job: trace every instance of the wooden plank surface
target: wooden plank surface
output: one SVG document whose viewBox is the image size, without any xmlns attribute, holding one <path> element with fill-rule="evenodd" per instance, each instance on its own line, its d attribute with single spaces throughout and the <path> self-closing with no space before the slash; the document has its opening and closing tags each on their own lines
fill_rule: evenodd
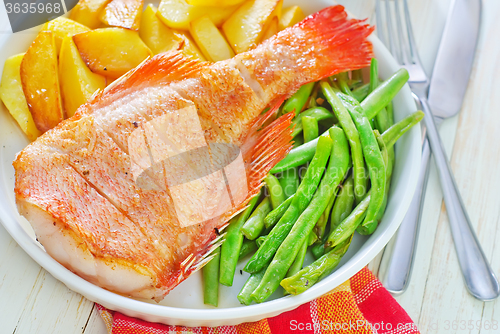
<svg viewBox="0 0 500 334">
<path fill-rule="evenodd" d="M 449 154 L 457 181 L 480 241 L 496 273 L 500 273 L 500 258 L 492 256 L 500 251 L 500 245 L 494 241 L 500 239 L 499 199 L 500 195 L 500 175 L 495 171 L 500 164 L 500 111 L 500 44 L 497 39 L 500 34 L 500 0 L 483 0 L 483 13 L 481 38 L 472 76 L 462 110 L 459 116 L 446 121 L 441 127 L 440 132 Z M 409 289 L 405 294 L 396 298 L 424 333 L 500 333 L 500 301 L 484 303 L 477 301 L 466 292 L 458 265 L 445 211 L 442 205 L 442 196 L 436 171 L 432 165 L 427 191 L 415 267 Z M 0 225 L 0 333 L 68 333 L 105 334 L 106 330 L 93 304 L 81 296 L 69 290 L 36 264 L 10 237 Z M 412 20 L 421 57 L 427 72 L 431 73 L 440 36 L 451 0 L 410 0 Z M 372 17 L 375 6 L 373 0 L 340 0 L 357 17 Z M 387 252 L 379 254 L 369 267 L 376 273 L 383 274 L 384 264 L 391 254 Z"/>
</svg>

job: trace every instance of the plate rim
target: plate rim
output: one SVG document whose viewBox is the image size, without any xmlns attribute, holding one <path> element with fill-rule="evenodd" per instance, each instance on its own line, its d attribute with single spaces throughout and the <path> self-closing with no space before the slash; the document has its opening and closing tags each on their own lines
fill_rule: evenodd
<svg viewBox="0 0 500 334">
<path fill-rule="evenodd" d="M 376 256 L 387 244 L 397 230 L 410 204 L 412 196 L 416 187 L 420 164 L 420 123 L 404 135 L 409 141 L 411 159 L 413 163 L 409 172 L 410 177 L 401 202 L 392 220 L 386 229 L 377 238 L 371 237 L 366 240 L 362 248 L 347 262 L 326 278 L 301 295 L 284 297 L 258 304 L 242 307 L 210 309 L 180 308 L 169 306 L 151 304 L 117 294 L 99 287 L 87 281 L 64 267 L 46 253 L 24 230 L 10 213 L 0 209 L 0 221 L 6 230 L 25 252 L 52 275 L 72 290 L 81 294 L 90 300 L 98 303 L 105 307 L 122 313 L 126 315 L 140 318 L 149 321 L 173 325 L 200 326 L 234 325 L 244 322 L 255 321 L 263 318 L 275 316 L 279 314 L 296 308 L 328 292 L 351 277 L 360 270 Z M 396 70 L 399 66 L 389 52 L 373 33 L 369 39 L 373 44 L 373 48 L 380 54 L 377 58 L 383 57 L 387 60 L 392 69 Z M 405 101 L 412 96 L 409 88 L 406 84 L 402 91 Z M 0 38 L 0 45 L 4 44 L 9 37 Z"/>
</svg>

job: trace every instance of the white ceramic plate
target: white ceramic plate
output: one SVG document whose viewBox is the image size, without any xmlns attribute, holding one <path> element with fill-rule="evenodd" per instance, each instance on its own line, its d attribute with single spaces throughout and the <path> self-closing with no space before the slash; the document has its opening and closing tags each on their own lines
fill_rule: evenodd
<svg viewBox="0 0 500 334">
<path fill-rule="evenodd" d="M 219 308 L 214 308 L 203 304 L 202 296 L 201 273 L 197 273 L 178 286 L 160 303 L 129 298 L 110 292 L 88 282 L 65 268 L 48 255 L 40 244 L 36 242 L 34 233 L 29 223 L 18 214 L 15 204 L 14 190 L 14 171 L 12 164 L 16 154 L 29 143 L 24 135 L 4 106 L 0 103 L 0 220 L 8 232 L 31 257 L 69 288 L 110 309 L 149 321 L 174 325 L 205 326 L 232 325 L 274 316 L 297 307 L 328 292 L 351 277 L 371 261 L 385 246 L 396 231 L 406 212 L 414 191 L 419 170 L 421 146 L 420 127 L 416 126 L 401 138 L 396 145 L 396 161 L 390 195 L 386 212 L 380 225 L 374 234 L 369 237 L 356 235 L 348 251 L 336 271 L 301 295 L 283 297 L 282 290 L 278 290 L 269 301 L 258 305 L 244 306 L 240 305 L 236 297 L 248 276 L 246 273 L 240 274 L 244 262 L 238 266 L 233 288 L 221 286 Z M 2 70 L 5 59 L 12 55 L 26 51 L 39 29 L 12 34 L 0 34 L 0 73 Z M 371 36 L 375 54 L 378 59 L 381 79 L 386 79 L 398 69 L 396 62 L 376 37 Z M 394 100 L 394 112 L 396 122 L 415 110 L 415 105 L 409 89 L 406 85 Z M 301 6 L 308 15 L 334 3 L 328 0 L 285 0 L 285 6 L 297 4 Z"/>
</svg>

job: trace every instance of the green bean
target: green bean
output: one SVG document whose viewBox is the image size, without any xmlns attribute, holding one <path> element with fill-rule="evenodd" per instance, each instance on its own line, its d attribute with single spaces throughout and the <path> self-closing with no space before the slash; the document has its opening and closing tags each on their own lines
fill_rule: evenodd
<svg viewBox="0 0 500 334">
<path fill-rule="evenodd" d="M 388 118 L 387 117 L 387 110 L 384 108 L 382 108 L 375 117 L 375 126 L 380 132 L 384 132 L 386 130 L 390 127 Z M 378 63 L 376 58 L 372 58 L 370 69 L 370 93 L 374 91 L 379 85 L 378 74 Z"/>
<path fill-rule="evenodd" d="M 370 84 L 368 83 L 363 85 L 362 85 L 352 91 L 352 96 L 355 98 L 360 102 L 361 102 L 366 98 L 369 93 L 369 88 Z"/>
<path fill-rule="evenodd" d="M 296 148 L 304 144 L 304 140 L 302 136 L 298 136 L 293 139 L 293 147 Z"/>
<path fill-rule="evenodd" d="M 318 92 L 318 85 L 315 85 L 307 103 L 306 109 L 307 108 L 313 108 L 318 106 L 316 101 Z"/>
<path fill-rule="evenodd" d="M 213 251 L 215 255 L 202 269 L 203 280 L 204 300 L 204 304 L 211 305 L 217 307 L 218 305 L 219 283 L 219 276 L 220 254 L 220 247 L 219 247 Z"/>
<path fill-rule="evenodd" d="M 317 259 L 319 258 L 324 254 L 325 250 L 324 244 L 328 236 L 326 234 L 321 241 L 311 247 L 311 251 L 315 259 Z"/>
<path fill-rule="evenodd" d="M 338 74 L 334 77 L 337 79 L 337 83 L 341 91 L 345 94 L 352 96 L 352 92 L 349 85 L 348 80 L 349 82 L 348 74 L 347 72 L 343 72 Z"/>
<path fill-rule="evenodd" d="M 354 202 L 354 184 L 352 176 L 349 176 L 344 182 L 335 202 L 331 214 L 330 227 L 330 231 L 333 231 L 352 211 L 353 206 Z"/>
<path fill-rule="evenodd" d="M 383 217 L 383 215 L 387 206 L 387 203 L 388 199 L 387 194 L 386 194 L 383 199 L 382 205 L 379 211 L 376 216 L 377 224 L 378 222 L 379 224 Z M 358 233 L 362 235 L 368 235 L 373 233 L 374 231 L 375 230 L 370 230 L 362 226 L 359 226 L 357 229 Z"/>
<path fill-rule="evenodd" d="M 258 248 L 255 240 L 251 240 L 245 239 L 242 244 L 239 255 L 238 260 L 240 260 L 249 254 L 255 252 L 257 249 Z"/>
<path fill-rule="evenodd" d="M 318 137 L 319 133 L 318 121 L 313 117 L 309 116 L 304 116 L 302 119 L 302 123 L 304 130 L 304 142 L 306 143 Z"/>
<path fill-rule="evenodd" d="M 259 285 L 251 295 L 254 300 L 258 302 L 264 302 L 279 286 L 280 282 L 285 276 L 297 255 L 303 243 L 308 241 L 311 233 L 316 223 L 328 204 L 328 200 L 344 177 L 348 169 L 350 157 L 347 139 L 342 129 L 336 127 L 329 129 L 330 136 L 333 141 L 333 145 L 328 166 L 324 176 L 317 190 L 308 206 L 302 213 L 283 242 L 281 243 L 264 276 Z M 259 250 L 263 249 L 263 244 Z"/>
<path fill-rule="evenodd" d="M 390 160 L 390 157 L 389 150 L 385 144 L 378 130 L 374 130 L 373 132 L 382 155 L 385 167 L 386 172 L 386 183 L 389 184 L 388 180 L 387 179 L 390 179 L 390 178 L 392 174 L 392 164 Z M 387 187 L 386 188 L 388 191 Z"/>
<path fill-rule="evenodd" d="M 296 148 L 292 149 L 286 157 L 279 162 L 271 169 L 270 173 L 278 173 L 291 168 L 296 167 L 303 165 L 311 160 L 315 154 L 318 141 L 318 139 L 315 139 Z M 329 137 L 328 131 L 326 131 L 319 137 Z"/>
<path fill-rule="evenodd" d="M 237 297 L 241 304 L 248 305 L 252 304 L 251 294 L 259 284 L 262 279 L 267 268 L 267 266 L 257 273 L 251 274 L 242 288 L 240 292 Z"/>
<path fill-rule="evenodd" d="M 351 72 L 351 76 L 353 81 L 357 81 L 361 82 L 363 81 L 363 77 L 362 70 L 360 69 L 356 70 L 354 70 Z"/>
<path fill-rule="evenodd" d="M 386 108 L 384 108 L 376 115 L 375 120 L 376 126 L 378 130 L 382 133 L 388 129 L 389 127 L 393 125 L 393 120 L 391 120 L 392 114 L 392 102 L 387 105 L 391 108 L 391 112 L 390 116 Z M 372 91 L 377 88 L 379 84 L 378 75 L 378 61 L 373 57 L 371 61 L 370 74 L 371 79 L 370 84 L 370 90 Z M 387 174 L 387 186 L 391 185 L 390 184 L 390 175 L 392 172 L 392 166 L 394 162 L 394 151 L 393 147 L 389 147 L 391 148 L 387 148 L 388 162 L 386 166 Z"/>
<path fill-rule="evenodd" d="M 256 208 L 253 212 L 249 218 L 242 227 L 241 230 L 242 234 L 249 240 L 254 240 L 260 235 L 264 228 L 264 220 L 267 215 L 271 212 L 271 202 L 269 197 L 266 197 Z"/>
<path fill-rule="evenodd" d="M 360 87 L 364 84 L 362 80 L 363 79 L 350 79 L 348 82 L 349 87 L 352 93 L 355 89 L 356 89 Z"/>
<path fill-rule="evenodd" d="M 260 248 L 264 242 L 266 240 L 267 236 L 260 236 L 260 237 L 256 239 L 256 244 L 258 248 Z"/>
<path fill-rule="evenodd" d="M 308 246 L 310 246 L 314 244 L 318 239 L 317 235 L 316 234 L 314 231 L 314 230 L 309 233 L 308 242 L 307 241 Z"/>
<path fill-rule="evenodd" d="M 313 230 L 315 233 L 318 239 L 322 239 L 324 234 L 329 217 L 335 200 L 337 194 L 338 188 L 336 188 L 334 192 L 328 201 L 328 203 L 324 211 L 320 217 Z"/>
<path fill-rule="evenodd" d="M 296 273 L 302 269 L 305 258 L 307 252 L 308 244 L 308 240 L 306 239 L 302 244 L 300 247 L 299 251 L 296 256 L 286 275 L 287 277 L 292 276 Z"/>
<path fill-rule="evenodd" d="M 273 209 L 277 208 L 279 205 L 285 201 L 285 196 L 283 190 L 279 181 L 274 175 L 270 174 L 269 174 L 265 177 L 264 181 L 266 184 L 269 191 L 270 199 L 272 206 Z"/>
<path fill-rule="evenodd" d="M 379 86 L 378 67 L 378 63 L 376 58 L 372 58 L 371 60 L 370 69 L 370 76 L 369 89 L 369 93 L 371 93 Z"/>
<path fill-rule="evenodd" d="M 380 148 L 384 161 L 386 172 L 387 177 L 386 182 L 386 190 L 384 194 L 384 197 L 381 208 L 379 210 L 376 216 L 377 224 L 381 221 L 386 208 L 388 196 L 390 174 L 392 174 L 392 166 L 389 160 L 389 153 L 384 143 L 378 130 L 374 130 L 374 133 Z M 367 229 L 363 226 L 358 226 L 358 233 L 365 235 L 373 233 L 373 231 Z"/>
<path fill-rule="evenodd" d="M 325 254 L 311 264 L 307 266 L 292 276 L 284 279 L 279 283 L 285 290 L 287 292 L 294 295 L 300 294 L 308 289 L 320 280 L 331 273 L 337 266 L 349 247 L 352 239 L 352 234 L 350 239 L 349 238 L 329 252 Z"/>
<path fill-rule="evenodd" d="M 348 139 L 351 151 L 353 167 L 356 200 L 357 202 L 361 201 L 367 190 L 367 183 L 368 179 L 366 175 L 363 156 L 363 152 L 358 131 L 355 126 L 351 117 L 337 96 L 332 88 L 327 82 L 323 81 L 320 85 L 325 96 L 332 107 L 334 113 L 345 132 Z"/>
<path fill-rule="evenodd" d="M 343 220 L 351 213 L 354 202 L 354 184 L 352 175 L 350 175 L 344 182 L 334 202 L 333 208 L 331 209 L 330 218 L 330 231 L 333 231 L 338 224 Z M 318 243 L 311 248 L 311 251 L 316 259 L 320 258 L 324 254 L 325 250 L 324 244 L 328 238 L 328 235 L 323 235 L 320 243 Z M 328 221 L 328 216 L 326 216 L 326 220 Z M 326 214 L 324 213 L 322 217 Z"/>
<path fill-rule="evenodd" d="M 388 148 L 389 161 L 390 165 L 390 170 L 388 171 L 387 182 L 388 180 L 388 185 L 390 185 L 392 173 L 392 170 L 394 166 L 395 162 L 395 152 L 392 146 L 391 148 Z M 392 102 L 387 105 L 386 109 L 387 117 L 387 125 L 388 125 L 387 129 L 383 130 L 384 133 L 388 128 L 389 128 L 394 125 L 393 110 L 393 106 Z"/>
<path fill-rule="evenodd" d="M 300 87 L 298 91 L 293 94 L 283 105 L 283 113 L 294 112 L 296 116 L 301 112 L 307 101 L 316 82 L 311 82 Z"/>
<path fill-rule="evenodd" d="M 314 155 L 318 141 L 316 139 L 312 141 L 291 150 L 288 155 L 271 169 L 271 173 L 278 173 L 290 168 L 300 166 L 311 160 Z M 382 138 L 387 147 L 392 147 L 399 138 L 422 119 L 424 115 L 422 111 L 418 111 L 411 114 L 392 126 L 382 134 Z M 327 131 L 320 136 L 328 135 L 328 131 Z"/>
<path fill-rule="evenodd" d="M 370 120 L 374 118 L 380 110 L 381 110 L 389 104 L 408 80 L 409 76 L 408 72 L 404 69 L 400 69 L 387 80 L 381 84 L 372 92 L 361 102 L 361 106 L 363 109 L 366 117 Z"/>
<path fill-rule="evenodd" d="M 276 251 L 291 230 L 299 216 L 308 205 L 316 190 L 319 183 L 332 148 L 332 141 L 329 137 L 320 137 L 318 143 L 316 153 L 310 164 L 304 177 L 289 207 L 283 216 L 273 228 L 264 242 L 254 255 L 245 266 L 244 270 L 250 273 L 254 273 L 260 271 L 264 266 L 270 262 Z"/>
<path fill-rule="evenodd" d="M 275 209 L 273 210 L 265 217 L 264 221 L 264 225 L 266 229 L 273 227 L 279 220 L 284 214 L 290 205 L 293 199 L 293 195 L 292 195 L 279 206 Z"/>
<path fill-rule="evenodd" d="M 287 199 L 295 193 L 300 183 L 298 171 L 297 167 L 293 168 L 291 168 L 284 171 L 283 171 L 279 181 L 284 192 L 285 198 Z"/>
<path fill-rule="evenodd" d="M 239 255 L 243 242 L 243 236 L 240 230 L 254 208 L 260 198 L 260 194 L 255 196 L 250 200 L 247 208 L 242 212 L 233 218 L 230 222 L 224 237 L 224 242 L 221 247 L 220 274 L 219 280 L 221 284 L 228 286 L 232 286 L 235 271 Z"/>
<path fill-rule="evenodd" d="M 393 105 L 393 104 L 391 101 L 386 107 L 387 115 L 388 115 L 389 127 L 393 125 L 394 125 Z M 385 129 L 384 132 L 386 131 Z"/>
<path fill-rule="evenodd" d="M 386 169 L 383 157 L 369 121 L 364 115 L 363 109 L 355 99 L 345 94 L 339 93 L 357 128 L 360 136 L 363 151 L 366 163 L 369 171 L 371 186 L 371 199 L 367 210 L 365 219 L 362 224 L 363 228 L 357 232 L 364 231 L 374 231 L 378 223 L 376 219 L 377 214 L 382 206 L 385 194 L 386 180 Z"/>
<path fill-rule="evenodd" d="M 327 250 L 338 245 L 344 241 L 352 235 L 356 229 L 362 222 L 366 214 L 366 211 L 370 201 L 370 192 L 368 192 L 367 196 L 363 199 L 349 215 L 349 216 L 342 221 L 333 231 L 331 231 L 329 236 L 325 244 L 326 251 Z"/>
<path fill-rule="evenodd" d="M 393 147 L 396 141 L 405 133 L 416 124 L 424 117 L 424 113 L 421 111 L 416 111 L 406 117 L 402 120 L 392 126 L 388 129 L 381 135 L 382 139 L 385 144 L 387 148 Z"/>
<path fill-rule="evenodd" d="M 288 277 L 292 276 L 296 273 L 302 269 L 307 251 L 308 247 L 308 243 L 309 242 L 305 241 L 300 248 L 298 253 L 288 271 L 286 275 L 286 277 Z M 286 291 L 284 291 L 284 296 L 290 294 Z"/>
<path fill-rule="evenodd" d="M 324 120 L 334 120 L 334 115 L 326 109 L 322 107 L 315 107 L 305 110 L 297 115 L 292 121 L 291 126 L 293 128 L 292 137 L 295 137 L 303 131 L 302 118 L 306 116 L 314 117 L 318 122 Z"/>
</svg>

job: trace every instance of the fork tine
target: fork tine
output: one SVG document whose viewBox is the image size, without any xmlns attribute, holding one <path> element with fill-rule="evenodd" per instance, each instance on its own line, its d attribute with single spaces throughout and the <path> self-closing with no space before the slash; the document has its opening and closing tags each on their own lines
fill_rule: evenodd
<svg viewBox="0 0 500 334">
<path fill-rule="evenodd" d="M 396 49 L 396 46 L 394 42 L 394 38 L 393 34 L 394 34 L 392 22 L 392 16 L 391 11 L 390 4 L 388 0 L 385 1 L 386 14 L 387 28 L 389 44 L 389 47 L 393 56 L 395 57 L 398 63 L 401 63 L 401 58 L 400 60 L 399 55 Z"/>
<path fill-rule="evenodd" d="M 376 0 L 376 6 L 375 10 L 376 18 L 376 31 L 379 38 L 382 42 L 384 45 L 388 45 L 388 42 L 385 35 L 383 22 L 382 15 L 380 0 Z"/>
<path fill-rule="evenodd" d="M 412 59 L 415 63 L 420 65 L 421 64 L 419 56 L 417 51 L 416 44 L 413 33 L 413 31 L 411 23 L 411 19 L 409 11 L 409 7 L 407 1 L 408 0 L 403 0 L 404 6 L 404 10 L 406 26 L 409 41 L 409 45 Z"/>
<path fill-rule="evenodd" d="M 411 52 L 408 45 L 410 43 L 405 41 L 403 37 L 403 29 L 401 21 L 401 12 L 399 4 L 399 0 L 394 0 L 395 5 L 396 19 L 396 27 L 399 45 L 400 55 L 404 65 L 405 64 L 413 63 L 412 57 L 411 56 Z"/>
</svg>

